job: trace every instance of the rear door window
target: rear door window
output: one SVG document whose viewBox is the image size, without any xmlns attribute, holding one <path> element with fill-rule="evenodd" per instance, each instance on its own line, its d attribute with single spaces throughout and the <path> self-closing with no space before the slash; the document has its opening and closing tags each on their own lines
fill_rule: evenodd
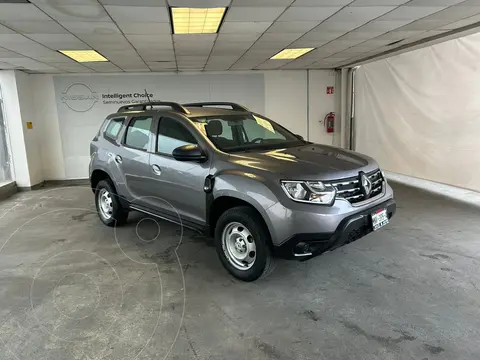
<svg viewBox="0 0 480 360">
<path fill-rule="evenodd" d="M 153 119 L 151 116 L 141 116 L 132 118 L 126 131 L 125 139 L 124 144 L 133 148 L 147 151 L 149 149 L 150 135 L 150 131 Z"/>
</svg>

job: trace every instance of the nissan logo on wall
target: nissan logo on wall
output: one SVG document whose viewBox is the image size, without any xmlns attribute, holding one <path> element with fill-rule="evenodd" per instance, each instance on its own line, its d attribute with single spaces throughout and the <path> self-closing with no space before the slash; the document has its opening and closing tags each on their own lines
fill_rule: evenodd
<svg viewBox="0 0 480 360">
<path fill-rule="evenodd" d="M 94 105 L 99 99 L 99 95 L 94 91 L 87 85 L 82 83 L 72 83 L 64 90 L 61 96 L 64 103 L 72 110 L 78 112 L 85 112 L 91 109 Z"/>
</svg>

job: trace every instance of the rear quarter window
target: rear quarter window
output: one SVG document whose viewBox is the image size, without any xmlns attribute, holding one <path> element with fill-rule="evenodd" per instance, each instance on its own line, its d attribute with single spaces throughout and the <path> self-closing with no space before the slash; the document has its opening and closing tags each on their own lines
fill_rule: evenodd
<svg viewBox="0 0 480 360">
<path fill-rule="evenodd" d="M 125 118 L 119 118 L 115 119 L 111 119 L 106 128 L 104 133 L 105 137 L 107 137 L 113 140 L 116 140 L 118 136 L 123 125 L 124 119 Z"/>
</svg>

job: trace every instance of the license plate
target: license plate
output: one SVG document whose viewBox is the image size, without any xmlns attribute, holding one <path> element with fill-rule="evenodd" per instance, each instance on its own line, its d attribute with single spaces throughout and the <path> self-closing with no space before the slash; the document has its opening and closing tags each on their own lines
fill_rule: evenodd
<svg viewBox="0 0 480 360">
<path fill-rule="evenodd" d="M 371 214 L 373 230 L 377 230 L 386 225 L 389 223 L 388 217 L 386 209 L 380 209 L 375 212 Z"/>
</svg>

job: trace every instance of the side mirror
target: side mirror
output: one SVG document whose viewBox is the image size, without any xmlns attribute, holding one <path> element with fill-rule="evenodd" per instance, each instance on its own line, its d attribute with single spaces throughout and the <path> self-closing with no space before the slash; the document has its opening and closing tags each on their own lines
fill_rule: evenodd
<svg viewBox="0 0 480 360">
<path fill-rule="evenodd" d="M 202 162 L 206 160 L 207 158 L 206 154 L 202 150 L 198 145 L 193 145 L 185 145 L 178 147 L 173 150 L 172 154 L 175 159 L 179 161 L 193 161 Z"/>
<path fill-rule="evenodd" d="M 295 136 L 300 140 L 304 141 L 304 139 L 301 135 L 297 134 Z"/>
</svg>

